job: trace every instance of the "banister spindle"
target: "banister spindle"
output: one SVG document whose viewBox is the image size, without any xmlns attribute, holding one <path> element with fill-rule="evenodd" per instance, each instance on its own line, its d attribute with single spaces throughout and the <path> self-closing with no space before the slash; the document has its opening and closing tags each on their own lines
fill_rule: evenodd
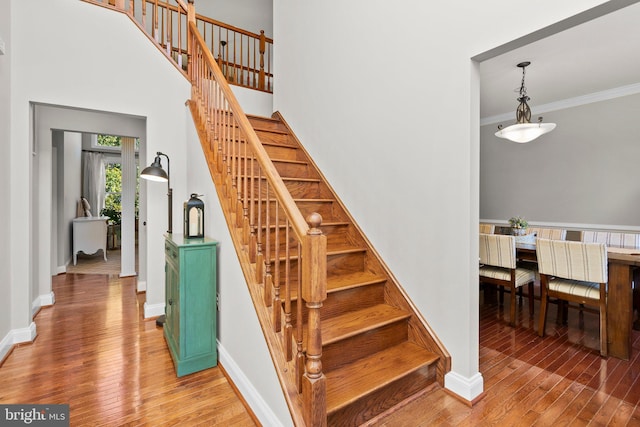
<svg viewBox="0 0 640 427">
<path fill-rule="evenodd" d="M 272 296 L 273 280 L 271 272 L 271 264 L 270 231 L 271 227 L 270 218 L 270 189 L 269 183 L 267 180 L 265 183 L 266 190 L 265 188 L 265 269 L 264 292 L 265 307 L 271 307 L 272 303 Z"/>
<path fill-rule="evenodd" d="M 262 171 L 260 165 L 258 165 L 258 191 L 257 189 L 258 199 L 256 204 L 257 214 L 257 243 L 256 266 L 256 277 L 257 283 L 264 283 L 264 264 L 263 249 L 262 245 L 263 239 L 262 205 L 263 201 L 262 192 Z"/>
<path fill-rule="evenodd" d="M 256 263 L 257 243 L 255 216 L 255 205 L 256 199 L 255 195 L 256 187 L 255 174 L 254 170 L 255 164 L 255 156 L 252 149 L 252 154 L 249 160 L 250 162 L 250 189 L 249 212 L 249 225 L 250 229 L 249 246 L 249 258 L 251 263 Z"/>
<path fill-rule="evenodd" d="M 295 369 L 296 385 L 298 393 L 302 393 L 302 379 L 304 374 L 305 362 L 303 347 L 303 313 L 302 309 L 303 305 L 302 292 L 302 267 L 303 261 L 302 250 L 302 246 L 300 242 L 297 243 L 297 252 L 299 256 L 297 267 L 297 290 L 296 313 L 296 352 Z"/>
<path fill-rule="evenodd" d="M 280 224 L 279 215 L 280 208 L 278 199 L 275 197 L 274 204 L 275 211 L 274 232 L 274 267 L 273 290 L 274 294 L 272 311 L 274 332 L 280 332 L 282 327 L 281 322 L 281 317 L 282 309 L 281 305 L 280 288 Z"/>
<path fill-rule="evenodd" d="M 291 323 L 291 282 L 290 275 L 291 261 L 290 238 L 289 233 L 290 225 L 289 220 L 285 218 L 285 264 L 284 297 L 284 321 L 285 325 L 284 330 L 284 340 L 285 356 L 287 361 L 291 361 L 293 357 L 293 327 Z"/>
<path fill-rule="evenodd" d="M 264 32 L 264 30 L 260 30 L 260 67 L 258 85 L 258 89 L 265 90 L 265 81 L 264 60 L 264 55 L 265 51 L 266 39 Z"/>
</svg>

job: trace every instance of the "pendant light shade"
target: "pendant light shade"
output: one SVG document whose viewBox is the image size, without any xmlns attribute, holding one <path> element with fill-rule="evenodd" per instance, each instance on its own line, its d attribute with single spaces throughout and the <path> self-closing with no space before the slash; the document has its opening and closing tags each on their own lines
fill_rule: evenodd
<svg viewBox="0 0 640 427">
<path fill-rule="evenodd" d="M 520 96 L 517 99 L 520 103 L 517 108 L 516 113 L 516 124 L 504 128 L 499 124 L 498 131 L 494 134 L 498 137 L 507 139 L 519 143 L 526 143 L 531 141 L 546 133 L 550 132 L 556 127 L 556 123 L 542 123 L 542 117 L 539 117 L 537 123 L 530 123 L 531 111 L 527 101 L 531 100 L 527 95 L 525 83 L 525 68 L 531 63 L 527 61 L 517 64 L 517 67 L 522 68 L 522 77 L 521 86 L 519 92 Z"/>
</svg>

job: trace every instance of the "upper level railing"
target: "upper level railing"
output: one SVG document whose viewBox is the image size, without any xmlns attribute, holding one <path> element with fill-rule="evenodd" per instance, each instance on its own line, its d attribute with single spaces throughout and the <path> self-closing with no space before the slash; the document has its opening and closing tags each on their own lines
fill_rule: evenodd
<svg viewBox="0 0 640 427">
<path fill-rule="evenodd" d="M 258 34 L 247 31 L 202 15 L 195 15 L 196 25 L 212 54 L 216 59 L 228 82 L 232 84 L 266 92 L 273 92 L 272 60 L 273 40 L 265 36 L 264 31 Z M 189 61 L 187 47 L 187 0 L 84 0 L 84 1 L 105 6 L 111 6 L 124 11 L 172 58 L 179 68 L 186 70 Z"/>
</svg>

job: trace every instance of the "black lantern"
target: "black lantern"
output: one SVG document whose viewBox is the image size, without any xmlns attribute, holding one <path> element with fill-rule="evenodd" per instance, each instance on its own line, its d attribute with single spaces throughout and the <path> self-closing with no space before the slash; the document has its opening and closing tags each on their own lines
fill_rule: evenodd
<svg viewBox="0 0 640 427">
<path fill-rule="evenodd" d="M 189 200 L 184 203 L 184 238 L 204 238 L 204 205 L 203 201 L 199 199 L 197 194 L 192 193 Z"/>
</svg>

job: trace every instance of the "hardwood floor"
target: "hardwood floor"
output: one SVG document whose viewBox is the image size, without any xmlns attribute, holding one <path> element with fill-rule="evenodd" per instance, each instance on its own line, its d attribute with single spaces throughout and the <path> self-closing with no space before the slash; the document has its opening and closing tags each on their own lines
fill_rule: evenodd
<svg viewBox="0 0 640 427">
<path fill-rule="evenodd" d="M 95 425 L 216 425 L 249 426 L 257 425 L 220 369 L 216 367 L 177 379 L 161 330 L 154 322 L 142 320 L 143 296 L 136 295 L 134 279 L 103 275 L 82 275 L 68 274 L 54 277 L 55 306 L 42 309 L 36 318 L 38 336 L 34 343 L 16 347 L 0 368 L 0 403 L 70 403 L 71 426 Z M 537 302 L 534 319 L 529 318 L 526 300 L 518 309 L 516 328 L 508 327 L 508 297 L 503 308 L 491 303 L 480 302 L 480 369 L 484 378 L 485 396 L 472 409 L 437 386 L 404 405 L 401 410 L 381 416 L 367 424 L 371 426 L 549 426 L 626 426 L 640 425 L 640 332 L 634 331 L 633 357 L 631 361 L 600 357 L 598 351 L 597 314 L 584 313 L 584 329 L 579 328 L 579 312 L 570 310 L 568 326 L 555 325 L 555 306 L 551 306 L 545 339 L 537 335 Z"/>
<path fill-rule="evenodd" d="M 135 278 L 121 279 L 114 275 L 91 275 L 67 274 L 53 277 L 53 289 L 56 299 L 55 305 L 41 310 L 35 319 L 38 335 L 34 343 L 16 347 L 0 368 L 0 403 L 64 403 L 70 405 L 71 426 L 168 425 L 210 425 L 255 426 L 252 415 L 246 408 L 219 367 L 177 378 L 160 328 L 156 327 L 154 320 L 142 320 L 144 296 L 135 294 Z"/>
<path fill-rule="evenodd" d="M 480 302 L 480 370 L 484 378 L 485 396 L 471 409 L 441 389 L 428 393 L 407 404 L 403 410 L 378 419 L 368 425 L 385 426 L 525 426 L 640 426 L 640 333 L 634 330 L 633 357 L 629 362 L 614 358 L 602 359 L 599 354 L 598 315 L 584 313 L 584 329 L 579 328 L 579 312 L 570 309 L 568 326 L 555 325 L 555 305 L 551 305 L 546 330 L 547 336 L 541 339 L 537 334 L 538 300 L 535 307 L 534 317 L 530 320 L 526 301 L 518 306 L 516 328 L 508 327 L 509 313 L 508 297 L 502 309 L 496 304 Z"/>
</svg>

